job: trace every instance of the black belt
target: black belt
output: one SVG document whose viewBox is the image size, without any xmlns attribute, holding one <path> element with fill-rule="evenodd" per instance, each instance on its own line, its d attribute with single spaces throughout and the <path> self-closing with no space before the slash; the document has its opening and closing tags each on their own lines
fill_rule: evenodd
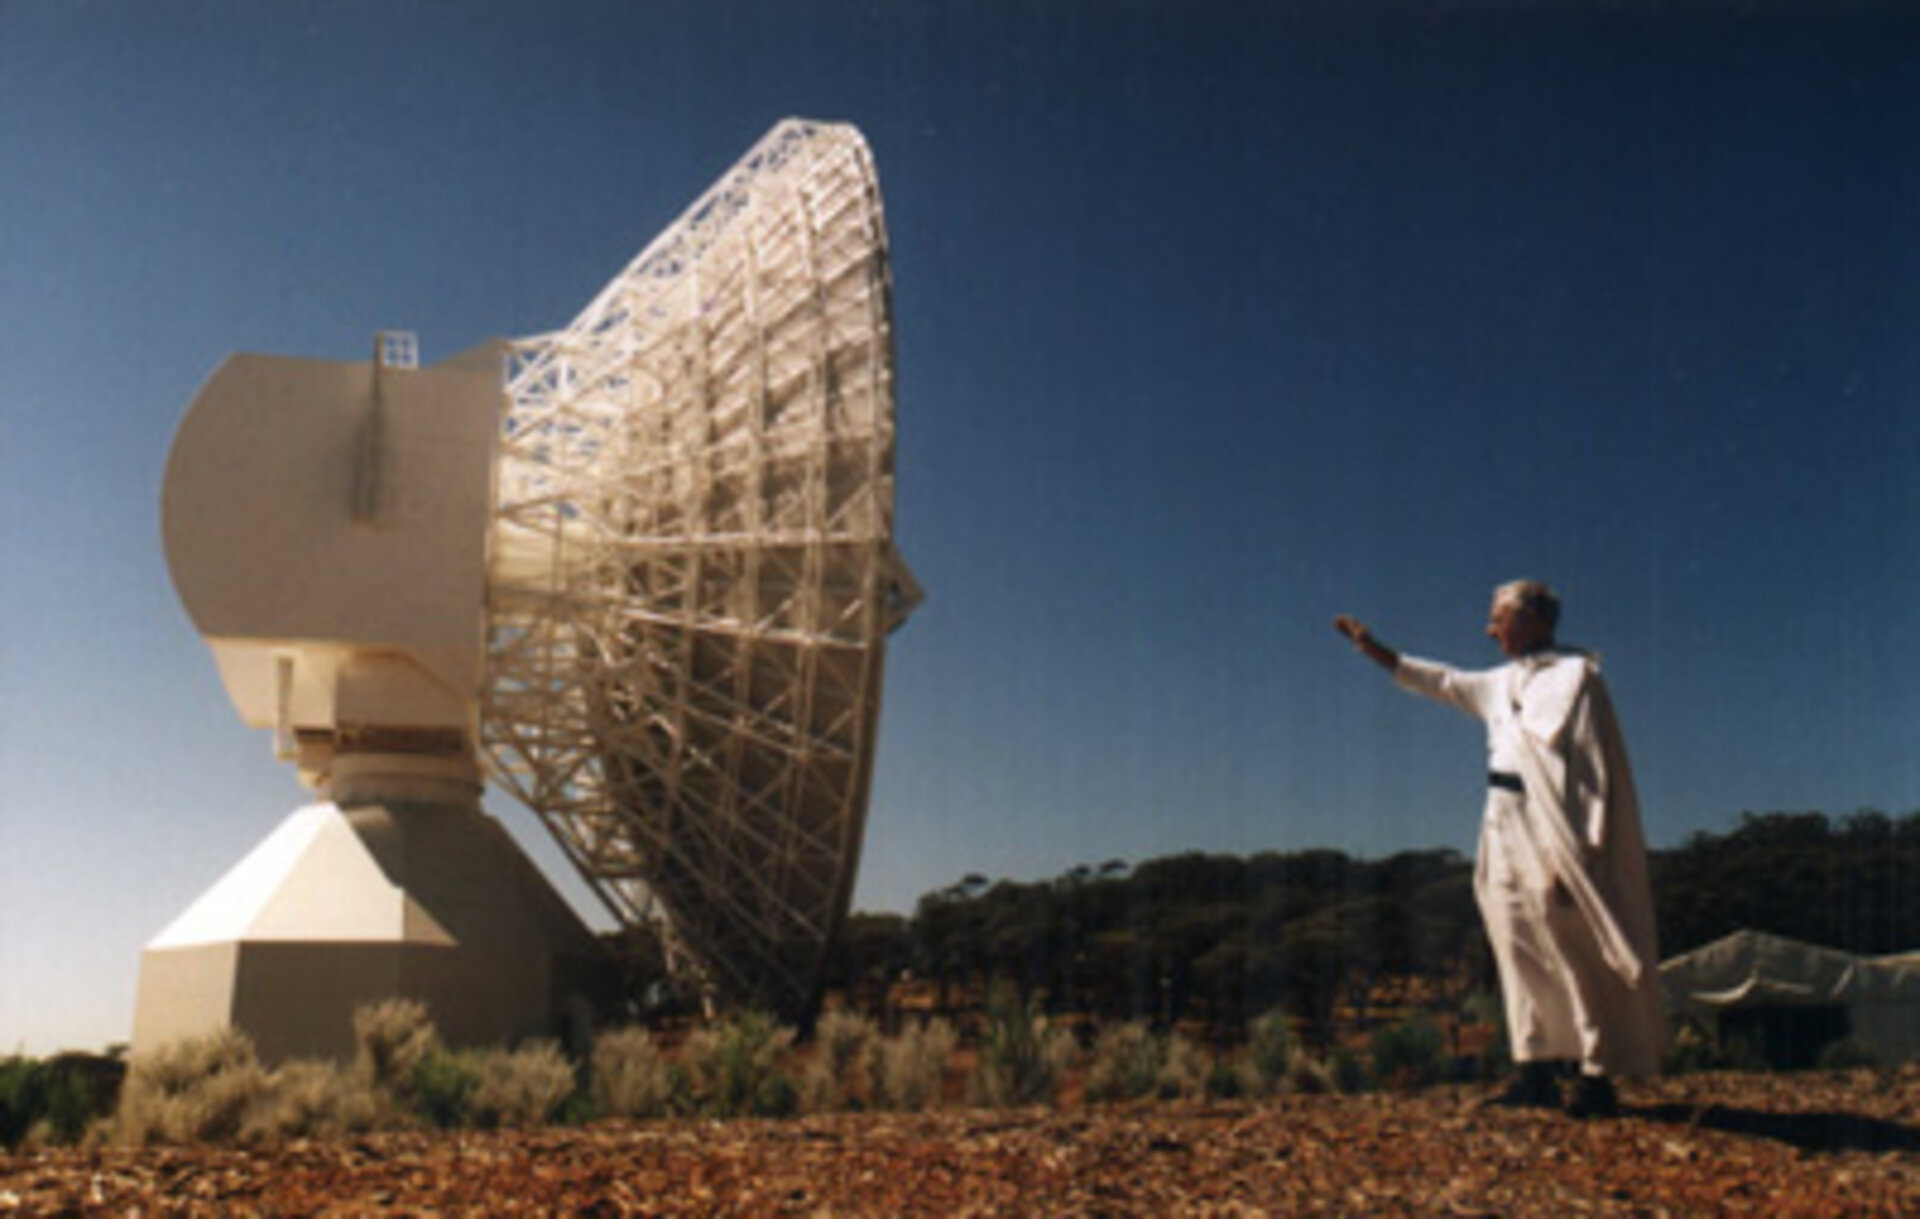
<svg viewBox="0 0 1920 1219">
<path fill-rule="evenodd" d="M 1490 787 L 1498 788 L 1525 795 L 1524 783 L 1519 775 L 1505 772 L 1491 771 L 1488 775 L 1488 780 Z"/>
</svg>

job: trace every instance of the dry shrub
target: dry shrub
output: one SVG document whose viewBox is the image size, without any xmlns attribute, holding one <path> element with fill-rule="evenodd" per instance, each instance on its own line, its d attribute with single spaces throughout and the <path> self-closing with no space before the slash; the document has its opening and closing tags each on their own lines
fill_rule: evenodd
<svg viewBox="0 0 1920 1219">
<path fill-rule="evenodd" d="M 572 1065 L 552 1042 L 537 1042 L 513 1050 L 491 1049 L 477 1052 L 471 1060 L 477 1079 L 468 1101 L 468 1116 L 472 1123 L 484 1127 L 527 1127 L 543 1124 L 556 1116 L 575 1090 L 576 1080 Z"/>
<path fill-rule="evenodd" d="M 1287 1087 L 1296 1068 L 1299 1051 L 1290 1025 L 1283 1010 L 1273 1009 L 1251 1021 L 1243 1054 L 1243 1073 L 1251 1095 L 1270 1096 Z"/>
<path fill-rule="evenodd" d="M 133 1146 L 227 1140 L 236 1137 L 268 1090 L 268 1075 L 260 1066 L 251 1040 L 234 1028 L 176 1041 L 134 1057 L 110 1134 L 116 1141 Z"/>
<path fill-rule="evenodd" d="M 976 1103 L 997 1108 L 1029 1105 L 1052 1101 L 1057 1082 L 1074 1057 L 1075 1047 L 1070 1032 L 1050 1025 L 1034 999 L 1022 1004 L 1012 986 L 996 986 L 989 1002 L 988 1025 L 981 1042 L 971 1091 Z"/>
<path fill-rule="evenodd" d="M 274 1141 L 292 1138 L 333 1137 L 370 1131 L 384 1125 L 390 1109 L 366 1081 L 329 1062 L 293 1061 L 272 1072 L 260 1096 L 244 1115 L 237 1135 L 242 1142 Z"/>
<path fill-rule="evenodd" d="M 1177 1031 L 1166 1040 L 1164 1060 L 1156 1081 L 1157 1094 L 1163 1098 L 1197 1098 L 1205 1095 L 1213 1074 L 1214 1057 L 1191 1038 Z"/>
<path fill-rule="evenodd" d="M 878 1031 L 872 1020 L 863 1015 L 837 1009 L 822 1016 L 816 1025 L 814 1036 L 816 1054 L 807 1065 L 802 1081 L 804 1107 L 810 1111 L 840 1110 L 855 1106 L 860 1102 L 862 1092 L 857 1069 L 876 1040 Z"/>
<path fill-rule="evenodd" d="M 605 1116 L 639 1119 L 661 1118 L 671 1112 L 674 1096 L 672 1071 L 654 1035 L 644 1027 L 635 1026 L 606 1032 L 595 1039 L 592 1066 L 591 1094 L 597 1111 Z"/>
<path fill-rule="evenodd" d="M 909 1025 L 896 1037 L 870 1042 L 867 1051 L 867 1069 L 870 1099 L 876 1108 L 917 1112 L 937 1105 L 942 1097 L 946 1069 L 959 1039 L 952 1025 L 944 1019 L 936 1018 L 923 1025 Z"/>
<path fill-rule="evenodd" d="M 1303 1052 L 1295 1054 L 1285 1080 L 1288 1091 L 1304 1095 L 1329 1095 L 1343 1091 L 1340 1071 L 1349 1071 L 1352 1063 L 1343 1063 L 1339 1071 L 1327 1062 Z"/>
<path fill-rule="evenodd" d="M 1089 1102 L 1102 1102 L 1136 1100 L 1152 1095 L 1157 1089 L 1167 1058 L 1165 1043 L 1154 1035 L 1143 1022 L 1134 1021 L 1104 1030 L 1096 1041 L 1084 1085 L 1084 1095 Z"/>
<path fill-rule="evenodd" d="M 440 1049 L 440 1038 L 424 1003 L 408 999 L 390 999 L 359 1006 L 353 1016 L 356 1051 L 355 1071 L 367 1085 L 410 1105 L 414 1098 L 416 1077 L 421 1064 Z"/>
<path fill-rule="evenodd" d="M 685 1104 L 695 1112 L 714 1117 L 791 1115 L 799 1105 L 798 1089 L 781 1062 L 794 1037 L 793 1030 L 779 1025 L 771 1017 L 759 1012 L 747 1012 L 698 1029 L 688 1037 L 680 1055 L 676 1091 L 684 1090 Z"/>
</svg>

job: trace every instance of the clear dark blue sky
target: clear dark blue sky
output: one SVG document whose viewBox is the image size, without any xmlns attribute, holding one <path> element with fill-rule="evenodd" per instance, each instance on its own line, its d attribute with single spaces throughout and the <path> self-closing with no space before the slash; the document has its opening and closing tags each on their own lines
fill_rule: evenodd
<svg viewBox="0 0 1920 1219">
<path fill-rule="evenodd" d="M 376 328 L 417 330 L 428 360 L 561 323 L 776 119 L 793 114 L 855 122 L 876 151 L 894 245 L 899 333 L 901 544 L 932 595 L 894 649 L 860 906 L 898 910 L 965 873 L 1032 879 L 1112 858 L 1327 845 L 1365 854 L 1473 842 L 1482 763 L 1476 727 L 1404 697 L 1339 644 L 1328 620 L 1351 611 L 1409 650 L 1468 663 L 1494 659 L 1479 631 L 1490 586 L 1529 573 L 1564 589 L 1568 636 L 1602 651 L 1626 721 L 1656 846 L 1763 809 L 1919 808 L 1920 496 L 1920 20 L 1903 5 L 1664 5 L 1084 3 L 359 3 L 0 0 L 0 1052 L 124 1038 L 140 945 L 305 797 L 262 736 L 239 726 L 166 578 L 157 531 L 159 480 L 172 430 L 201 379 L 231 350 L 363 359 Z M 497 797 L 494 808 L 557 876 L 563 869 L 528 815 Z"/>
</svg>

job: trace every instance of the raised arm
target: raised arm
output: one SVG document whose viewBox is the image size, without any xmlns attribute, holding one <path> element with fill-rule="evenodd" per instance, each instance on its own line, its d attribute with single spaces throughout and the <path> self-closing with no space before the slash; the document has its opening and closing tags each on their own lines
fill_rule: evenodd
<svg viewBox="0 0 1920 1219">
<path fill-rule="evenodd" d="M 1399 669 L 1400 657 L 1398 652 L 1377 640 L 1367 628 L 1355 618 L 1347 615 L 1339 615 L 1334 621 L 1335 629 L 1350 641 L 1357 650 L 1391 673 Z"/>
</svg>

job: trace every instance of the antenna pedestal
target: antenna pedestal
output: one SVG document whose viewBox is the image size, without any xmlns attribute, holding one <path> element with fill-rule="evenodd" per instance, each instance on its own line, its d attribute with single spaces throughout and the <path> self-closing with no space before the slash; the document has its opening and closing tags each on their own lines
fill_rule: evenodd
<svg viewBox="0 0 1920 1219">
<path fill-rule="evenodd" d="M 504 1044 L 530 1037 L 564 1037 L 573 1014 L 592 1002 L 601 946 L 496 820 L 481 811 L 479 771 L 466 755 L 350 753 L 335 756 L 327 801 L 297 810 L 147 947 L 143 954 L 134 1027 L 134 1053 L 227 1026 L 244 1028 L 267 1063 L 310 1057 L 351 1059 L 353 1013 L 362 1005 L 397 996 L 423 1001 L 447 1043 L 458 1045 Z"/>
</svg>

